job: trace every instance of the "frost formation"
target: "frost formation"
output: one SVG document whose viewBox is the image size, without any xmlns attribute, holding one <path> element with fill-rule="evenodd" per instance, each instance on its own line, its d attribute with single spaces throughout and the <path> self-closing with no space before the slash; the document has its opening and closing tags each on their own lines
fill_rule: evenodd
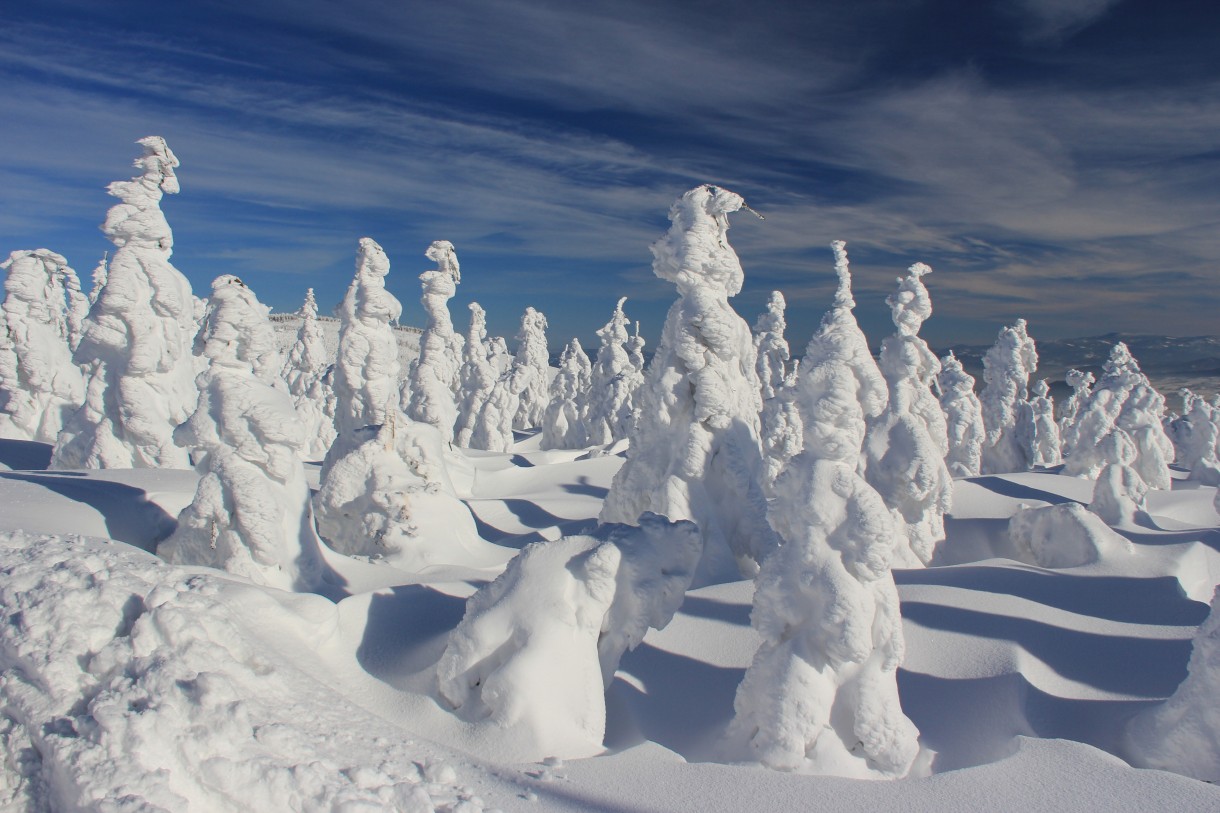
<svg viewBox="0 0 1220 813">
<path fill-rule="evenodd" d="M 454 331 L 447 304 L 456 293 L 456 287 L 460 282 L 460 268 L 453 245 L 448 241 L 434 241 L 424 255 L 438 266 L 420 275 L 423 292 L 421 302 L 427 314 L 427 322 L 420 339 L 420 354 L 410 370 L 405 391 L 409 397 L 404 399 L 406 413 L 411 419 L 431 425 L 439 431 L 446 443 L 453 441 L 458 414 L 456 396 L 461 384 L 460 373 L 463 356 L 463 338 Z"/>
</svg>

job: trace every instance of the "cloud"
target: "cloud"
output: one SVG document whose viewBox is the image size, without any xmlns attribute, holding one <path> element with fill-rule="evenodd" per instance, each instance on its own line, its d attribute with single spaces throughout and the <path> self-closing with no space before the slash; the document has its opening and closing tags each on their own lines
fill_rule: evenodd
<svg viewBox="0 0 1220 813">
<path fill-rule="evenodd" d="M 1032 41 L 1057 43 L 1090 26 L 1108 13 L 1120 0 L 1006 0 L 1005 9 L 1019 18 L 1023 22 L 1025 36 Z"/>
</svg>

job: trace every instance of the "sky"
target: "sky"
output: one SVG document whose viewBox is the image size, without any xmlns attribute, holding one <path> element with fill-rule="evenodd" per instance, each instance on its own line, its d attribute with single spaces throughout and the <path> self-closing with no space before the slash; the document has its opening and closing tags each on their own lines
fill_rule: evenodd
<svg viewBox="0 0 1220 813">
<path fill-rule="evenodd" d="M 463 279 L 450 310 L 462 330 L 472 300 L 487 308 L 490 332 L 512 338 L 528 304 L 547 314 L 552 350 L 576 336 L 589 348 L 621 295 L 653 347 L 675 291 L 652 275 L 649 245 L 666 231 L 668 206 L 687 189 L 707 181 L 736 191 L 766 219 L 736 213 L 729 234 L 747 275 L 734 307 L 752 324 L 774 288 L 788 298 L 788 340 L 799 352 L 829 306 L 835 283 L 829 241 L 848 241 L 860 321 L 874 345 L 893 329 L 884 299 L 909 264 L 925 261 L 935 313 L 921 332 L 935 346 L 992 341 L 1000 327 L 1024 316 L 1035 339 L 1121 333 L 1220 335 L 1220 5 L 1199 0 L 809 0 L 802 2 L 679 0 L 233 1 L 37 0 L 0 6 L 0 252 L 44 247 L 60 252 L 86 279 L 109 244 L 96 228 L 113 202 L 105 184 L 130 177 L 138 137 L 161 134 L 179 158 L 182 193 L 161 202 L 175 236 L 174 263 L 203 295 L 216 275 L 237 273 L 276 311 L 293 311 L 311 286 L 324 312 L 338 302 L 351 277 L 359 237 L 377 239 L 392 261 L 387 286 L 404 303 L 403 323 L 423 325 L 418 274 L 432 266 L 422 255 L 433 239 L 455 243 Z"/>
</svg>

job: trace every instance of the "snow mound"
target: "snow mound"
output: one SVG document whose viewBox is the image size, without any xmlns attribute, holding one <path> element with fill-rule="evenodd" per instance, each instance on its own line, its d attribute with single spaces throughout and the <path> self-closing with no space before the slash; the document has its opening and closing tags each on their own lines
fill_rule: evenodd
<svg viewBox="0 0 1220 813">
<path fill-rule="evenodd" d="M 1050 568 L 1070 568 L 1093 563 L 1114 555 L 1134 552 L 1131 543 L 1108 527 L 1096 514 L 1092 513 L 1079 503 L 1073 502 L 1040 507 L 1021 508 L 1010 518 L 1008 526 L 1009 536 L 1019 552 L 1027 554 L 1029 563 Z"/>
</svg>

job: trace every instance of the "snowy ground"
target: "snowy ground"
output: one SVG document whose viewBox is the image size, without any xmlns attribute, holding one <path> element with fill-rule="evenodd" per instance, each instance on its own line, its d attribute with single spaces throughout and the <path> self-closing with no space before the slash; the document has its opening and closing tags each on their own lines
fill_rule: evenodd
<svg viewBox="0 0 1220 813">
<path fill-rule="evenodd" d="M 285 594 L 241 583 L 218 572 L 168 566 L 148 554 L 193 495 L 195 473 L 166 470 L 46 472 L 49 449 L 36 443 L 0 443 L 0 589 L 0 737 L 4 742 L 0 810 L 478 810 L 635 810 L 1220 810 L 1220 788 L 1168 773 L 1127 767 L 1121 725 L 1136 711 L 1170 694 L 1185 675 L 1191 639 L 1220 575 L 1220 518 L 1211 506 L 1215 489 L 1178 480 L 1172 492 L 1154 494 L 1144 524 L 1120 529 L 1135 547 L 1092 565 L 1056 570 L 1038 568 L 1007 537 L 1007 518 L 1020 506 L 1088 500 L 1090 483 L 1045 472 L 958 480 L 948 540 L 928 570 L 897 571 L 908 652 L 899 680 L 904 710 L 922 732 L 924 776 L 892 783 L 793 775 L 714 761 L 734 692 L 759 641 L 748 623 L 752 584 L 743 581 L 692 591 L 671 624 L 625 656 L 609 693 L 606 754 L 583 761 L 518 763 L 511 746 L 450 714 L 436 695 L 433 668 L 470 595 L 524 544 L 590 527 L 622 457 L 538 451 L 536 439 L 525 439 L 510 455 L 468 451 L 455 460 L 453 477 L 493 552 L 483 570 L 448 568 L 413 576 L 381 563 L 329 556 L 333 584 L 327 597 Z"/>
</svg>

